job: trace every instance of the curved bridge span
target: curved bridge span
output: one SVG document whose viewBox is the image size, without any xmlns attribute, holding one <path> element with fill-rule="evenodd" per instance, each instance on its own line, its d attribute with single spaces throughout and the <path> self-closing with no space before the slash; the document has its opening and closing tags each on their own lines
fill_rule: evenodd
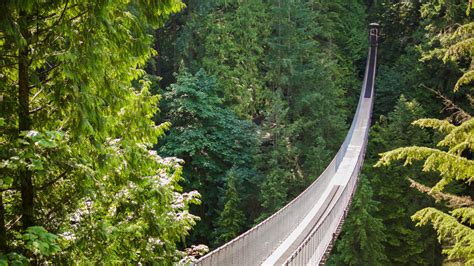
<svg viewBox="0 0 474 266">
<path fill-rule="evenodd" d="M 193 265 L 214 265 L 218 266 L 225 265 L 316 265 L 323 264 L 331 249 L 333 243 L 339 232 L 349 207 L 356 188 L 366 149 L 373 103 L 379 25 L 373 22 L 370 26 L 369 38 L 370 44 L 364 80 L 356 112 L 347 136 L 336 155 L 321 175 L 306 190 L 280 210 L 262 222 L 236 238 L 196 261 Z"/>
</svg>

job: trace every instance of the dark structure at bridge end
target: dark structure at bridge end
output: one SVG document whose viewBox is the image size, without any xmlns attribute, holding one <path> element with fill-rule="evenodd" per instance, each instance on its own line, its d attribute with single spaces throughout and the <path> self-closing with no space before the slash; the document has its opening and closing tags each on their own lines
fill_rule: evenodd
<svg viewBox="0 0 474 266">
<path fill-rule="evenodd" d="M 380 25 L 377 23 L 370 23 L 369 26 L 369 41 L 371 46 L 377 46 L 378 44 L 379 33 L 380 29 Z"/>
<path fill-rule="evenodd" d="M 366 77 L 367 79 L 365 85 L 365 89 L 364 98 L 371 98 L 372 96 L 374 82 L 375 74 L 376 55 L 379 37 L 380 24 L 376 23 L 370 23 L 369 26 L 369 35 L 370 49 L 368 61 L 369 66 L 367 69 Z"/>
</svg>

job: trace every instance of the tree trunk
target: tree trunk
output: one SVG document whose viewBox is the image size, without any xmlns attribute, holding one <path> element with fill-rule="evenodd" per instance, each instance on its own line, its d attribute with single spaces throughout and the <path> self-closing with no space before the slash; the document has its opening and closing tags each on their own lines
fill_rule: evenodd
<svg viewBox="0 0 474 266">
<path fill-rule="evenodd" d="M 28 59 L 28 43 L 20 48 L 18 60 L 19 80 L 18 82 L 19 86 L 19 107 L 18 111 L 19 119 L 19 132 L 31 130 L 31 123 L 29 111 L 29 98 L 30 90 L 29 86 Z M 21 206 L 22 224 L 24 228 L 34 225 L 34 216 L 33 209 L 34 211 L 33 200 L 34 194 L 32 180 L 32 175 L 31 171 L 25 170 L 21 170 L 19 175 L 21 198 L 22 202 Z M 25 39 L 27 39 L 28 34 L 26 26 L 26 18 L 23 12 L 20 12 L 20 26 L 22 29 L 22 34 Z"/>
<path fill-rule="evenodd" d="M 5 211 L 3 203 L 3 194 L 4 193 L 0 192 L 0 254 L 4 254 L 8 253 L 6 233 L 5 222 Z"/>
</svg>

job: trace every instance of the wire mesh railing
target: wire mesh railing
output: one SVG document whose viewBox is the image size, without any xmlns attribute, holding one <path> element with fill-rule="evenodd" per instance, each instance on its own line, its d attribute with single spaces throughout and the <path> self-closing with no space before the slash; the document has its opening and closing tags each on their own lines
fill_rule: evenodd
<svg viewBox="0 0 474 266">
<path fill-rule="evenodd" d="M 355 190 L 357 182 L 363 162 L 364 153 L 362 150 L 359 154 L 356 166 L 354 168 L 348 183 L 334 205 L 323 219 L 311 232 L 303 242 L 284 263 L 284 265 L 317 265 L 322 259 L 328 246 L 332 241 L 334 236 L 333 234 L 344 217 Z M 363 141 L 366 142 L 367 138 Z"/>
</svg>

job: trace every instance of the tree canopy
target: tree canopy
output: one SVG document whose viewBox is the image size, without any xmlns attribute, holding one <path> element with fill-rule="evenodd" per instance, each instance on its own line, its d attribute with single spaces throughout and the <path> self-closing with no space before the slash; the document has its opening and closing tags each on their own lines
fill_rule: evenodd
<svg viewBox="0 0 474 266">
<path fill-rule="evenodd" d="M 37 263 L 51 261 L 58 263 L 89 262 L 132 263 L 158 261 L 173 261 L 180 256 L 176 245 L 194 225 L 196 217 L 188 212 L 189 204 L 198 202 L 198 193 L 180 193 L 181 168 L 179 159 L 161 157 L 151 150 L 152 146 L 168 127 L 168 123 L 156 125 L 151 119 L 156 111 L 158 97 L 149 93 L 150 82 L 143 78 L 145 61 L 155 53 L 151 47 L 154 29 L 162 25 L 170 14 L 180 11 L 185 6 L 179 0 L 153 1 L 117 1 L 93 2 L 64 0 L 50 2 L 26 1 L 2 1 L 0 6 L 3 13 L 0 25 L 0 85 L 2 89 L 1 158 L 0 247 L 3 261 Z"/>
<path fill-rule="evenodd" d="M 341 235 L 329 263 L 357 265 L 437 265 L 447 262 L 473 263 L 472 163 L 474 51 L 472 1 L 458 0 L 332 0 L 158 0 L 77 1 L 2 0 L 0 4 L 0 211 L 0 264 L 160 264 L 187 263 L 211 249 L 225 243 L 274 213 L 294 198 L 319 176 L 339 148 L 354 114 L 365 69 L 368 22 L 378 22 L 381 26 L 373 119 L 362 178 Z"/>
</svg>

